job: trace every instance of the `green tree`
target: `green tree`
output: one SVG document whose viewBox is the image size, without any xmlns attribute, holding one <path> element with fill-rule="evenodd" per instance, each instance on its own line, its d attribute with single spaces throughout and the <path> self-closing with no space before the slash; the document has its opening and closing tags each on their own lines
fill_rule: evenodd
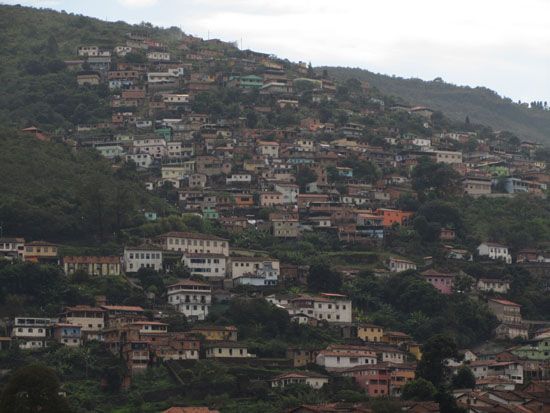
<svg viewBox="0 0 550 413">
<path fill-rule="evenodd" d="M 70 413 L 71 410 L 65 398 L 59 394 L 60 388 L 59 380 L 52 369 L 41 365 L 30 365 L 20 369 L 15 372 L 8 382 L 2 393 L 0 401 L 0 410 L 4 413 Z"/>
<path fill-rule="evenodd" d="M 300 188 L 300 192 L 305 192 L 306 185 L 312 182 L 315 182 L 317 178 L 317 174 L 309 167 L 305 166 L 299 168 L 296 174 L 296 182 Z"/>
<path fill-rule="evenodd" d="M 422 358 L 417 366 L 417 377 L 426 379 L 431 382 L 434 386 L 438 387 L 444 385 L 449 378 L 450 370 L 445 361 L 448 359 L 459 359 L 459 355 L 457 346 L 455 342 L 450 336 L 443 334 L 439 334 L 429 338 L 422 347 Z"/>
<path fill-rule="evenodd" d="M 461 181 L 461 176 L 449 165 L 442 163 L 436 163 L 428 157 L 424 157 L 419 159 L 418 163 L 413 170 L 412 175 L 412 187 L 417 192 L 420 199 L 425 199 L 431 195 L 440 198 L 449 198 L 460 194 L 462 190 Z"/>
<path fill-rule="evenodd" d="M 332 270 L 328 264 L 322 263 L 319 263 L 311 265 L 307 278 L 308 289 L 312 291 L 321 292 L 339 292 L 342 286 L 342 276 L 339 272 Z"/>
<path fill-rule="evenodd" d="M 427 380 L 422 378 L 417 379 L 409 382 L 403 387 L 402 394 L 402 399 L 407 400 L 426 401 L 433 400 L 435 396 L 437 391 L 435 387 L 431 382 Z"/>
<path fill-rule="evenodd" d="M 461 366 L 458 370 L 456 374 L 452 378 L 452 387 L 456 389 L 471 389 L 475 388 L 476 380 L 475 376 L 469 367 L 465 366 Z"/>
</svg>

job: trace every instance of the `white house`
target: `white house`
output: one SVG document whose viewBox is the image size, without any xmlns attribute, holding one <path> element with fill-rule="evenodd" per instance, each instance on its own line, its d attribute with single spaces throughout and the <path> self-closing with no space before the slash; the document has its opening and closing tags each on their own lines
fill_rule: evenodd
<svg viewBox="0 0 550 413">
<path fill-rule="evenodd" d="M 222 254 L 200 253 L 196 253 L 184 252 L 182 259 L 182 263 L 189 269 L 192 275 L 197 275 L 205 277 L 226 277 L 226 257 Z"/>
<path fill-rule="evenodd" d="M 510 288 L 510 282 L 506 280 L 500 279 L 496 279 L 482 278 L 478 280 L 477 286 L 477 290 L 487 292 L 492 291 L 498 293 L 507 294 Z"/>
<path fill-rule="evenodd" d="M 282 202 L 285 204 L 293 204 L 297 202 L 297 198 L 299 193 L 299 186 L 295 184 L 283 183 L 277 183 L 275 186 L 275 191 L 282 194 Z"/>
<path fill-rule="evenodd" d="M 313 372 L 305 371 L 298 371 L 294 372 L 290 372 L 279 375 L 272 379 L 271 380 L 271 386 L 274 387 L 283 388 L 290 385 L 300 384 L 307 385 L 315 389 L 320 389 L 329 382 L 329 378 L 322 374 Z"/>
<path fill-rule="evenodd" d="M 252 175 L 247 173 L 234 173 L 226 177 L 226 184 L 232 184 L 241 183 L 250 184 L 252 181 Z"/>
<path fill-rule="evenodd" d="M 210 342 L 205 345 L 206 349 L 206 358 L 243 358 L 256 357 L 249 353 L 246 345 L 244 344 L 233 341 L 219 341 L 215 342 Z"/>
<path fill-rule="evenodd" d="M 352 322 L 352 303 L 346 296 L 339 294 L 323 293 L 317 296 L 302 295 L 289 299 L 288 304 L 280 306 L 287 310 L 291 316 L 299 314 L 303 314 L 318 320 L 324 320 L 329 323 L 348 323 Z"/>
<path fill-rule="evenodd" d="M 279 145 L 277 142 L 261 141 L 257 143 L 257 150 L 259 154 L 265 156 L 273 158 L 277 158 L 279 154 Z"/>
<path fill-rule="evenodd" d="M 48 318 L 24 317 L 15 317 L 13 328 L 11 333 L 12 339 L 17 340 L 20 349 L 34 349 L 46 347 L 47 343 L 46 341 L 50 334 L 50 330 L 53 324 L 53 320 Z"/>
<path fill-rule="evenodd" d="M 390 257 L 388 267 L 389 265 L 390 272 L 400 272 L 410 270 L 416 270 L 417 268 L 416 264 L 410 261 L 405 259 L 401 259 L 393 257 Z"/>
<path fill-rule="evenodd" d="M 204 320 L 208 314 L 212 299 L 211 285 L 205 283 L 191 280 L 183 280 L 167 287 L 168 304 L 173 305 L 178 312 L 182 313 L 189 319 L 200 320 Z"/>
<path fill-rule="evenodd" d="M 481 244 L 477 248 L 478 254 L 482 257 L 487 257 L 493 260 L 502 260 L 508 264 L 512 263 L 512 257 L 507 246 L 502 245 L 496 243 L 486 242 Z"/>
<path fill-rule="evenodd" d="M 331 371 L 342 369 L 350 368 L 363 365 L 373 364 L 377 364 L 377 357 L 375 352 L 361 347 L 362 346 L 335 346 L 329 346 L 327 349 L 320 351 L 316 358 L 316 364 L 323 366 L 326 370 Z"/>
<path fill-rule="evenodd" d="M 229 254 L 229 244 L 227 240 L 213 235 L 187 232 L 175 232 L 175 231 L 160 235 L 158 238 L 164 250 L 179 251 L 193 253 L 197 253 L 220 254 L 228 258 Z"/>
<path fill-rule="evenodd" d="M 125 247 L 124 252 L 124 268 L 126 273 L 133 273 L 142 268 L 151 268 L 157 271 L 161 270 L 163 262 L 162 249 L 158 247 L 147 245 L 139 247 Z"/>
<path fill-rule="evenodd" d="M 170 59 L 170 53 L 166 52 L 155 51 L 151 51 L 146 54 L 148 60 L 158 60 L 169 61 Z"/>
<path fill-rule="evenodd" d="M 142 154 L 138 154 L 127 154 L 126 156 L 126 160 L 127 162 L 131 161 L 135 163 L 138 168 L 142 168 L 147 169 L 151 167 L 153 163 L 153 159 L 152 156 L 146 153 Z"/>
</svg>

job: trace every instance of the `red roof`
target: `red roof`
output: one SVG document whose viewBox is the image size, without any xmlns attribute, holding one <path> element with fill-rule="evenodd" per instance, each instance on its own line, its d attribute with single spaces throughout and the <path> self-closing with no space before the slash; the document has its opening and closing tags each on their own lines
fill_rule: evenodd
<svg viewBox="0 0 550 413">
<path fill-rule="evenodd" d="M 521 305 L 505 299 L 492 299 L 492 298 L 488 300 L 491 301 L 498 303 L 502 305 L 518 307 L 521 307 Z"/>
<path fill-rule="evenodd" d="M 142 307 L 138 306 L 131 306 L 111 305 L 102 305 L 101 308 L 110 311 L 110 310 L 117 311 L 139 312 L 143 312 L 144 310 Z"/>
<path fill-rule="evenodd" d="M 214 235 L 208 234 L 199 233 L 185 232 L 181 232 L 173 231 L 161 235 L 158 237 L 163 238 L 169 237 L 178 238 L 201 239 L 207 240 L 211 240 L 228 241 L 225 239 Z"/>
</svg>

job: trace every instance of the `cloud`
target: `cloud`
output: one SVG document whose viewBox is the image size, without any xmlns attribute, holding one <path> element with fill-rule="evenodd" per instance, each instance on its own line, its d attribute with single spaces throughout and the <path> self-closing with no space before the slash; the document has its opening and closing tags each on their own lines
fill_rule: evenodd
<svg viewBox="0 0 550 413">
<path fill-rule="evenodd" d="M 141 8 L 150 7 L 157 4 L 160 0 L 118 0 L 119 3 L 126 7 L 131 8 Z"/>
</svg>

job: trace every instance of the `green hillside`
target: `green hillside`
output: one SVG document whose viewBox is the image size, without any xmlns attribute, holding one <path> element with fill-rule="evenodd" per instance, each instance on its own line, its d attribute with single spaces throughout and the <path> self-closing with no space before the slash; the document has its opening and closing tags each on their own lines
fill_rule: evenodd
<svg viewBox="0 0 550 413">
<path fill-rule="evenodd" d="M 418 79 L 408 79 L 384 75 L 357 68 L 331 67 L 321 67 L 327 70 L 329 74 L 339 80 L 354 78 L 367 82 L 384 94 L 396 97 L 404 103 L 425 106 L 441 111 L 450 118 L 456 121 L 464 121 L 467 115 L 472 123 L 486 124 L 497 130 L 508 130 L 525 139 L 530 139 L 550 143 L 550 112 L 546 111 L 529 109 L 500 96 L 495 92 L 486 88 L 479 87 L 475 88 L 458 86 L 438 81 L 425 81 Z"/>
</svg>

